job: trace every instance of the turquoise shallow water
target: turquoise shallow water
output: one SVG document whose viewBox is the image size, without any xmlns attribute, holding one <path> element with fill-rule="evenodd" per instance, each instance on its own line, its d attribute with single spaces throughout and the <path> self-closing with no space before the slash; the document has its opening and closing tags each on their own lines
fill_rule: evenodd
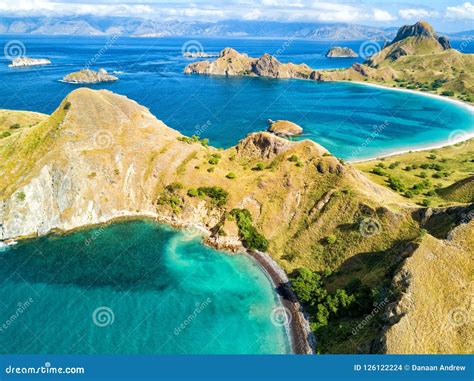
<svg viewBox="0 0 474 381">
<path fill-rule="evenodd" d="M 95 89 L 107 89 L 127 96 L 148 107 L 150 111 L 169 126 L 187 135 L 197 134 L 210 140 L 212 145 L 220 147 L 232 146 L 249 133 L 267 128 L 266 119 L 287 119 L 301 125 L 305 131 L 303 138 L 312 139 L 323 145 L 335 155 L 347 159 L 361 159 L 416 147 L 435 145 L 448 140 L 453 133 L 455 137 L 474 132 L 473 114 L 457 105 L 419 95 L 380 89 L 348 83 L 317 83 L 313 81 L 193 76 L 183 74 L 184 67 L 191 62 L 183 58 L 181 49 L 193 38 L 120 38 L 110 43 L 103 37 L 18 36 L 28 56 L 51 58 L 53 65 L 23 69 L 7 68 L 7 59 L 0 57 L 0 108 L 21 109 L 51 113 L 65 96 L 78 86 L 59 82 L 64 75 L 82 68 L 92 61 L 92 68 L 104 67 L 110 71 L 118 71 L 120 81 L 90 86 Z M 199 42 L 207 52 L 217 52 L 228 45 L 252 56 L 258 56 L 266 52 L 277 55 L 282 62 L 304 62 L 316 69 L 347 67 L 360 59 L 328 59 L 323 55 L 331 45 L 345 45 L 358 52 L 362 41 L 326 42 L 267 40 L 198 38 Z M 0 36 L 0 47 L 15 37 Z M 471 53 L 474 45 L 462 48 L 465 53 Z M 459 46 L 460 41 L 453 41 L 453 47 Z"/>
<path fill-rule="evenodd" d="M 279 305 L 279 300 L 269 280 L 252 259 L 241 255 L 229 255 L 203 246 L 198 237 L 147 221 L 133 221 L 98 227 L 60 236 L 54 235 L 20 243 L 0 253 L 0 278 L 3 282 L 0 309 L 0 349 L 2 353 L 107 354 L 240 354 L 289 353 L 291 349 L 284 327 L 272 323 L 272 310 Z"/>
</svg>

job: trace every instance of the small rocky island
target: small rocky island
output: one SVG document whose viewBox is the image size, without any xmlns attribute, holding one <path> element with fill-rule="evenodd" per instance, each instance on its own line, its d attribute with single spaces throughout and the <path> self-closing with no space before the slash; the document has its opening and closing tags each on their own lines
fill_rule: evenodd
<svg viewBox="0 0 474 381">
<path fill-rule="evenodd" d="M 88 69 L 83 69 L 77 72 L 71 73 L 63 77 L 63 81 L 68 83 L 77 84 L 91 84 L 105 82 L 117 81 L 118 77 L 109 74 L 105 69 L 102 68 L 97 71 L 92 70 Z"/>
<path fill-rule="evenodd" d="M 51 64 L 51 61 L 47 59 L 40 58 L 36 59 L 37 58 L 20 57 L 18 57 L 13 59 L 11 64 L 7 66 L 12 67 L 25 67 L 36 66 L 47 65 Z"/>
<path fill-rule="evenodd" d="M 296 124 L 292 122 L 285 120 L 280 120 L 274 121 L 270 119 L 268 120 L 269 126 L 268 131 L 273 133 L 278 136 L 287 137 L 300 135 L 303 131 L 303 128 Z"/>
<path fill-rule="evenodd" d="M 335 46 L 329 49 L 325 56 L 328 58 L 357 58 L 358 56 L 351 48 Z"/>
</svg>

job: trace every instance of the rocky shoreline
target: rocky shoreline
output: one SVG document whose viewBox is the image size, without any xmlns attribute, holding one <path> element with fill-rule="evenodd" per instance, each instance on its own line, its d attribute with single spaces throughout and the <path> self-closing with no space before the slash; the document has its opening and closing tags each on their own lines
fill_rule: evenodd
<svg viewBox="0 0 474 381">
<path fill-rule="evenodd" d="M 316 340 L 310 328 L 308 320 L 303 308 L 290 288 L 288 276 L 267 253 L 246 250 L 239 239 L 229 239 L 223 240 L 218 237 L 213 236 L 207 227 L 201 224 L 188 223 L 168 216 L 160 216 L 154 213 L 130 213 L 129 215 L 123 214 L 113 217 L 106 221 L 101 221 L 97 223 L 83 225 L 67 230 L 55 229 L 40 235 L 45 235 L 54 232 L 61 234 L 65 234 L 94 226 L 105 225 L 116 222 L 138 219 L 147 219 L 179 229 L 193 229 L 203 236 L 203 244 L 207 245 L 216 249 L 234 253 L 246 254 L 252 257 L 260 266 L 262 270 L 269 278 L 273 284 L 284 308 L 287 315 L 288 330 L 293 354 L 313 354 L 316 350 Z M 32 238 L 32 236 L 16 237 L 18 241 Z"/>
<path fill-rule="evenodd" d="M 289 326 L 290 336 L 293 352 L 296 354 L 311 354 L 316 353 L 316 339 L 310 328 L 308 318 L 292 289 L 291 289 L 289 280 L 286 274 L 270 256 L 266 253 L 255 251 L 248 251 L 249 255 L 256 260 L 272 281 L 280 297 L 282 303 L 284 307 L 289 314 L 287 321 Z"/>
<path fill-rule="evenodd" d="M 316 353 L 316 339 L 310 328 L 308 317 L 290 286 L 290 282 L 287 275 L 283 269 L 273 260 L 269 254 L 257 251 L 247 250 L 242 244 L 240 240 L 222 240 L 212 235 L 210 231 L 203 225 L 186 223 L 167 217 L 157 217 L 156 221 L 181 229 L 195 229 L 204 234 L 203 243 L 218 250 L 222 250 L 234 253 L 240 253 L 249 255 L 257 262 L 273 284 L 284 308 L 287 315 L 287 327 L 290 339 L 293 354 L 312 354 Z"/>
</svg>

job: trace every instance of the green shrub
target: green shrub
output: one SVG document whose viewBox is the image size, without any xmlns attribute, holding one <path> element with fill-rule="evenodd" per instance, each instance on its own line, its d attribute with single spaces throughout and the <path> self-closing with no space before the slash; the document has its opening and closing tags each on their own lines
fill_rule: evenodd
<svg viewBox="0 0 474 381">
<path fill-rule="evenodd" d="M 0 134 L 0 138 L 5 138 L 11 136 L 11 133 L 8 131 L 4 131 L 4 132 Z"/>
<path fill-rule="evenodd" d="M 299 160 L 298 156 L 294 154 L 292 155 L 288 158 L 288 161 L 293 162 L 298 162 Z"/>
<path fill-rule="evenodd" d="M 392 163 L 389 165 L 389 169 L 393 169 L 397 167 L 401 164 L 400 161 L 395 161 L 397 162 Z"/>
<path fill-rule="evenodd" d="M 26 197 L 25 193 L 23 191 L 19 191 L 21 192 L 18 192 L 16 196 L 19 201 L 24 201 Z"/>
<path fill-rule="evenodd" d="M 226 192 L 223 188 L 219 187 L 200 187 L 197 189 L 199 197 L 200 196 L 206 196 L 210 198 L 216 206 L 222 206 L 226 204 L 228 196 L 228 192 Z"/>
<path fill-rule="evenodd" d="M 252 168 L 252 170 L 257 171 L 261 171 L 265 169 L 265 164 L 260 162 L 256 164 L 255 167 Z"/>
<path fill-rule="evenodd" d="M 208 164 L 214 165 L 218 164 L 221 157 L 221 155 L 219 154 L 212 154 L 208 162 L 210 163 Z"/>
<path fill-rule="evenodd" d="M 391 176 L 389 176 L 388 181 L 389 187 L 396 191 L 401 192 L 405 189 L 405 187 L 401 180 L 395 177 Z"/>
<path fill-rule="evenodd" d="M 63 108 L 65 110 L 69 110 L 70 106 L 71 108 L 71 103 L 68 101 L 66 101 Z"/>
<path fill-rule="evenodd" d="M 325 240 L 327 244 L 331 245 L 335 243 L 337 241 L 337 237 L 334 235 L 330 235 L 328 236 L 327 236 Z"/>
<path fill-rule="evenodd" d="M 374 167 L 372 170 L 372 174 L 373 173 L 380 176 L 385 176 L 386 174 L 386 173 L 382 168 L 378 167 Z"/>
<path fill-rule="evenodd" d="M 14 123 L 16 124 L 13 124 L 8 128 L 13 129 L 20 129 L 21 127 L 19 123 Z"/>
<path fill-rule="evenodd" d="M 195 188 L 191 188 L 187 191 L 187 195 L 191 197 L 195 197 L 199 196 L 199 193 L 197 189 Z"/>
<path fill-rule="evenodd" d="M 426 206 L 424 207 L 429 207 L 431 205 L 431 201 L 428 199 L 423 199 L 421 203 L 421 205 Z"/>
<path fill-rule="evenodd" d="M 245 247 L 261 251 L 267 251 L 269 243 L 263 235 L 261 235 L 253 225 L 252 217 L 250 213 L 247 209 L 234 209 L 229 213 L 235 218 L 239 231 L 239 235 Z"/>
<path fill-rule="evenodd" d="M 171 183 L 165 187 L 166 190 L 171 193 L 175 193 L 180 190 L 183 189 L 183 184 L 179 182 L 175 182 Z"/>
<path fill-rule="evenodd" d="M 233 172 L 229 172 L 226 176 L 226 178 L 231 179 L 235 179 L 237 177 L 235 173 Z"/>
</svg>

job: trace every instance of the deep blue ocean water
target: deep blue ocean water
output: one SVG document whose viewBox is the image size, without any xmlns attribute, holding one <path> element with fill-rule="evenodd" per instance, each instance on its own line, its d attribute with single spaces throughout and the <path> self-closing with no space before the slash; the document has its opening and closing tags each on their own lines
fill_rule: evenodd
<svg viewBox="0 0 474 381">
<path fill-rule="evenodd" d="M 50 66 L 19 69 L 7 68 L 8 61 L 3 56 L 0 65 L 0 108 L 21 109 L 51 113 L 65 96 L 77 86 L 59 82 L 64 75 L 82 68 L 89 63 L 94 70 L 104 66 L 109 72 L 117 71 L 120 78 L 118 82 L 90 86 L 97 89 L 104 88 L 127 96 L 148 107 L 152 113 L 171 127 L 187 135 L 197 134 L 210 139 L 212 145 L 227 147 L 235 144 L 250 132 L 266 129 L 266 119 L 287 119 L 301 125 L 306 130 L 302 138 L 312 139 L 328 148 L 334 155 L 348 159 L 367 158 L 399 150 L 436 144 L 447 140 L 453 131 L 473 132 L 473 116 L 469 111 L 454 104 L 414 94 L 409 94 L 348 83 L 317 83 L 312 81 L 253 78 L 231 78 L 183 75 L 183 69 L 190 61 L 182 57 L 183 46 L 199 46 L 189 38 L 119 38 L 115 40 L 99 37 L 0 36 L 0 47 L 13 40 L 21 41 L 27 56 L 49 58 L 54 62 Z M 331 45 L 347 45 L 358 52 L 362 42 L 330 42 L 240 39 L 213 39 L 197 38 L 206 52 L 217 52 L 228 45 L 252 56 L 258 56 L 266 52 L 277 55 L 282 62 L 306 63 L 315 69 L 345 67 L 363 59 L 328 59 L 323 56 Z M 472 54 L 472 44 L 463 50 Z"/>
<path fill-rule="evenodd" d="M 284 327 L 276 317 L 281 306 L 271 283 L 255 261 L 247 256 L 225 254 L 203 246 L 199 236 L 176 230 L 148 221 L 132 221 L 82 230 L 71 234 L 49 236 L 22 242 L 0 253 L 1 300 L 0 305 L 0 353 L 35 354 L 274 354 L 291 352 L 288 336 Z"/>
</svg>

